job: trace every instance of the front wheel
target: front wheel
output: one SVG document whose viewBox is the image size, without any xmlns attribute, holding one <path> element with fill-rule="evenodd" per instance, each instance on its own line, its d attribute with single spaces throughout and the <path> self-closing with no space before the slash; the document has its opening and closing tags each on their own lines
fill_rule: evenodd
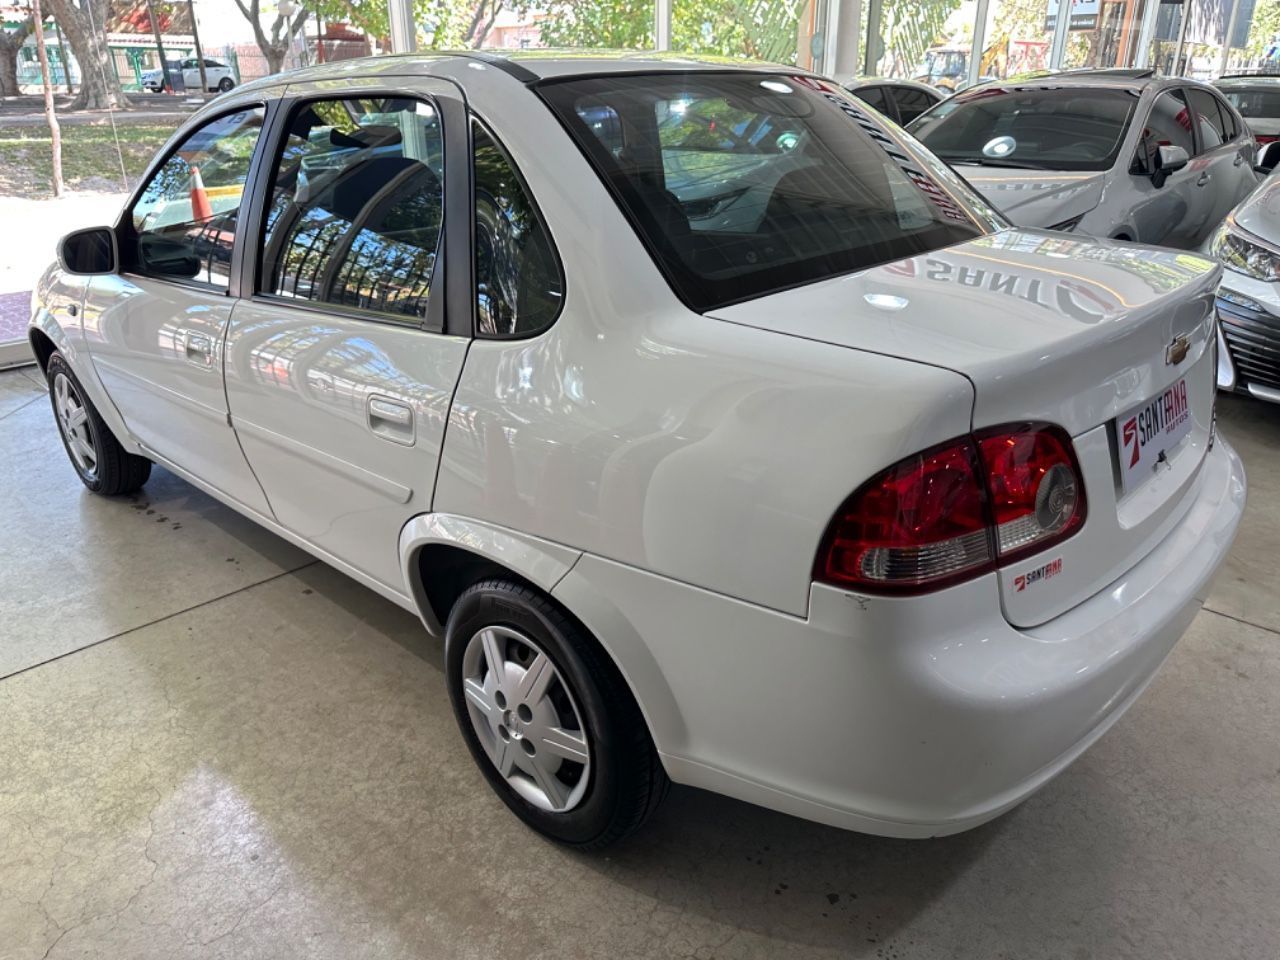
<svg viewBox="0 0 1280 960">
<path fill-rule="evenodd" d="M 469 588 L 451 609 L 446 632 L 446 672 L 455 715 L 471 753 L 495 792 L 527 825 L 552 839 L 581 848 L 601 848 L 637 830 L 659 804 L 669 785 L 641 713 L 618 670 L 590 636 L 547 597 L 534 589 L 505 580 L 488 580 Z"/>
<path fill-rule="evenodd" d="M 67 454 L 80 479 L 90 491 L 108 496 L 134 492 L 143 486 L 149 477 L 151 464 L 146 458 L 129 453 L 121 446 L 84 392 L 80 383 L 62 355 L 55 351 L 51 356 L 46 371 L 54 413 Z"/>
</svg>

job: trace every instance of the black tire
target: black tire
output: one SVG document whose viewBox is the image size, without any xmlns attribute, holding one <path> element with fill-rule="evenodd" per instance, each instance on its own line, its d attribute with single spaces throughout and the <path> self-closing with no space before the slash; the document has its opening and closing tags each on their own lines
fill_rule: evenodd
<svg viewBox="0 0 1280 960">
<path fill-rule="evenodd" d="M 448 687 L 458 725 L 479 768 L 503 802 L 530 827 L 552 840 L 581 849 L 600 849 L 640 829 L 665 796 L 670 785 L 640 711 L 620 672 L 587 631 L 548 597 L 531 587 L 500 579 L 482 581 L 467 589 L 453 606 L 447 622 L 445 659 Z M 474 728 L 463 691 L 463 659 L 468 642 L 484 628 L 496 626 L 518 631 L 534 641 L 552 662 L 578 708 L 591 751 L 587 788 L 575 806 L 563 812 L 543 810 L 520 795 L 498 770 Z"/>
<path fill-rule="evenodd" d="M 219 82 L 217 86 L 218 91 L 223 92 L 227 92 L 234 88 L 234 82 L 228 77 L 224 77 Z"/>
<path fill-rule="evenodd" d="M 50 357 L 46 370 L 51 403 L 62 440 L 70 462 L 83 483 L 92 492 L 106 496 L 111 496 L 131 493 L 141 488 L 149 478 L 152 464 L 148 459 L 130 453 L 122 447 L 85 393 L 80 383 L 62 355 L 55 351 Z M 64 377 L 75 398 L 85 411 L 85 425 L 96 460 L 91 469 L 81 463 L 73 452 L 64 421 L 59 409 L 59 377 Z"/>
</svg>

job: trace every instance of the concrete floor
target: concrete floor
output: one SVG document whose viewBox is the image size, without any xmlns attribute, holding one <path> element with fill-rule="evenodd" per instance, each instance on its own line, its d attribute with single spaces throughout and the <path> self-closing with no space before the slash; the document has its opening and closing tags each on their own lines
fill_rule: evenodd
<svg viewBox="0 0 1280 960">
<path fill-rule="evenodd" d="M 939 841 L 890 841 L 837 831 L 678 787 L 646 833 L 605 856 L 572 855 L 529 834 L 489 792 L 456 732 L 441 675 L 441 651 L 411 617 L 160 470 L 137 499 L 108 501 L 85 494 L 66 462 L 37 376 L 15 371 L 0 377 L 0 959 L 32 958 L 567 957 L 758 958 L 1170 958 L 1266 960 L 1280 955 L 1280 407 L 1223 397 L 1220 423 L 1250 467 L 1249 517 L 1210 603 L 1141 702 L 1075 766 L 1013 813 L 973 832 Z"/>
</svg>

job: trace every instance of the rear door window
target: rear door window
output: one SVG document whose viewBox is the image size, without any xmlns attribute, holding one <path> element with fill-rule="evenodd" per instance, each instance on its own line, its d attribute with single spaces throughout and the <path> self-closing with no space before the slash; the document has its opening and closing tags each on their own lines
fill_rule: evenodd
<svg viewBox="0 0 1280 960">
<path fill-rule="evenodd" d="M 855 89 L 853 94 L 875 109 L 891 117 L 893 114 L 886 95 L 886 88 L 882 86 L 868 86 Z"/>
<path fill-rule="evenodd" d="M 376 97 L 321 100 L 302 104 L 291 117 L 287 136 L 276 162 L 266 214 L 258 291 L 287 299 L 338 306 L 416 324 L 424 322 L 443 221 L 443 145 L 439 115 L 433 104 L 410 97 Z"/>
<path fill-rule="evenodd" d="M 1188 89 L 1187 96 L 1197 122 L 1201 152 L 1211 151 L 1232 139 L 1224 125 L 1217 98 L 1206 91 L 1198 89 Z"/>
<path fill-rule="evenodd" d="M 895 86 L 889 89 L 896 104 L 900 122 L 905 125 L 913 121 L 936 102 L 926 93 L 913 87 Z"/>
<path fill-rule="evenodd" d="M 573 135 L 683 301 L 699 311 L 901 258 L 977 237 L 996 225 L 955 176 L 928 154 L 892 137 L 872 111 L 835 86 L 811 78 L 741 72 L 590 77 L 544 84 L 537 89 Z"/>
</svg>

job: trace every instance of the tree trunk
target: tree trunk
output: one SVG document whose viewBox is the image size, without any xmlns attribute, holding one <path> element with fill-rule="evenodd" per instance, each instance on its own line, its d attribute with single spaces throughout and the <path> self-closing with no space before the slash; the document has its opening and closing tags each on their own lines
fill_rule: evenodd
<svg viewBox="0 0 1280 960">
<path fill-rule="evenodd" d="M 56 116 L 53 88 L 43 29 L 36 30 L 36 43 L 42 78 L 46 117 L 50 129 L 52 148 L 52 186 L 54 198 L 63 196 L 63 183 L 60 129 Z M 37 24 L 43 24 L 40 5 L 40 0 L 33 0 L 33 16 Z"/>
<path fill-rule="evenodd" d="M 58 21 L 80 66 L 81 84 L 79 93 L 71 105 L 71 109 L 104 109 L 126 105 L 119 81 L 114 71 L 104 32 L 110 0 L 82 0 L 79 6 L 68 0 L 42 0 Z"/>
<path fill-rule="evenodd" d="M 34 21 L 29 18 L 16 31 L 9 33 L 0 30 L 0 97 L 19 96 L 17 79 L 17 60 L 18 52 L 28 36 L 33 32 Z"/>
</svg>

